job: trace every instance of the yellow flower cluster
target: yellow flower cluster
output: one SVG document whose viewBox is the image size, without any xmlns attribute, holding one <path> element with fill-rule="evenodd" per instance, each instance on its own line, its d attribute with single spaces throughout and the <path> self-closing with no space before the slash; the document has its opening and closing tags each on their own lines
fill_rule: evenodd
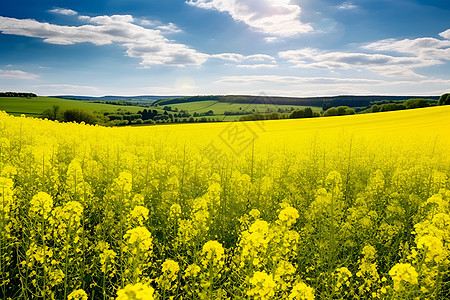
<svg viewBox="0 0 450 300">
<path fill-rule="evenodd" d="M 67 300 L 88 300 L 88 297 L 86 293 L 83 289 L 77 289 L 79 290 L 75 290 L 68 295 Z"/>
<path fill-rule="evenodd" d="M 274 296 L 275 292 L 276 284 L 273 277 L 264 272 L 256 271 L 249 281 L 251 288 L 247 291 L 247 295 L 253 297 L 253 299 L 257 299 L 262 300 L 270 299 Z"/>
<path fill-rule="evenodd" d="M 128 197 L 131 192 L 133 184 L 132 177 L 132 175 L 128 172 L 120 172 L 119 177 L 115 179 L 113 185 L 112 189 L 115 194 L 120 197 Z"/>
<path fill-rule="evenodd" d="M 173 219 L 178 219 L 180 217 L 181 213 L 181 206 L 178 204 L 173 204 L 170 208 L 169 216 Z"/>
<path fill-rule="evenodd" d="M 156 299 L 153 288 L 147 284 L 143 283 L 137 283 L 135 284 L 129 284 L 127 285 L 123 288 L 118 290 L 117 292 L 117 296 L 116 300 L 151 300 Z"/>
<path fill-rule="evenodd" d="M 337 268 L 334 275 L 335 277 L 335 290 L 336 292 L 340 292 L 343 288 L 351 286 L 350 285 L 350 281 L 349 281 L 352 276 L 352 273 L 345 267 L 340 267 L 342 268 Z"/>
<path fill-rule="evenodd" d="M 408 263 L 398 263 L 392 267 L 389 273 L 394 283 L 394 290 L 398 291 L 402 291 L 406 288 L 405 284 L 418 285 L 418 273 L 412 265 Z"/>
<path fill-rule="evenodd" d="M 314 293 L 314 289 L 306 284 L 302 282 L 298 282 L 300 283 L 295 284 L 290 295 L 289 294 L 289 299 L 302 300 L 314 300 L 315 298 Z"/>
<path fill-rule="evenodd" d="M 265 253 L 271 238 L 269 228 L 269 224 L 265 221 L 257 219 L 250 227 L 248 230 L 243 232 L 241 236 L 240 246 L 242 249 L 242 256 L 241 265 L 245 264 L 245 260 L 249 260 L 252 265 L 259 266 L 261 263 L 261 255 Z"/>
<path fill-rule="evenodd" d="M 13 182 L 10 178 L 0 177 L 0 213 L 4 213 L 6 218 L 7 218 L 13 203 Z"/>
<path fill-rule="evenodd" d="M 152 245 L 153 240 L 151 234 L 146 227 L 145 227 L 140 226 L 135 228 L 128 230 L 124 236 L 124 238 L 128 244 L 134 247 L 137 247 L 132 251 L 139 251 L 144 252 L 152 249 L 153 243 Z"/>
<path fill-rule="evenodd" d="M 41 216 L 45 219 L 48 219 L 52 210 L 53 206 L 53 201 L 52 197 L 48 194 L 44 192 L 38 192 L 30 201 L 30 212 Z"/>
<path fill-rule="evenodd" d="M 296 209 L 291 206 L 287 206 L 287 207 L 281 210 L 278 217 L 281 223 L 287 226 L 288 227 L 292 226 L 295 223 L 299 216 L 297 209 Z"/>
<path fill-rule="evenodd" d="M 202 249 L 202 263 L 205 268 L 208 268 L 212 266 L 219 268 L 223 266 L 224 262 L 224 249 L 220 243 L 217 241 L 213 240 L 206 243 L 205 243 Z"/>
<path fill-rule="evenodd" d="M 117 253 L 110 249 L 105 248 L 102 253 L 100 253 L 99 257 L 100 259 L 101 269 L 103 273 L 111 272 L 110 275 L 113 275 L 112 269 L 115 263 L 115 260 L 117 256 Z"/>
<path fill-rule="evenodd" d="M 165 290 L 170 289 L 172 285 L 176 287 L 176 282 L 175 282 L 178 277 L 178 273 L 180 269 L 179 265 L 176 261 L 169 259 L 167 259 L 163 262 L 162 267 L 162 272 L 163 274 L 159 277 L 158 282 L 161 287 Z"/>
<path fill-rule="evenodd" d="M 190 277 L 192 278 L 197 277 L 197 276 L 201 270 L 201 269 L 198 265 L 194 264 L 192 264 L 188 266 L 185 271 L 185 277 Z"/>
<path fill-rule="evenodd" d="M 132 226 L 143 226 L 145 221 L 148 220 L 149 211 L 146 207 L 138 205 L 139 206 L 134 207 L 130 214 L 129 220 L 128 221 L 131 227 Z"/>
</svg>

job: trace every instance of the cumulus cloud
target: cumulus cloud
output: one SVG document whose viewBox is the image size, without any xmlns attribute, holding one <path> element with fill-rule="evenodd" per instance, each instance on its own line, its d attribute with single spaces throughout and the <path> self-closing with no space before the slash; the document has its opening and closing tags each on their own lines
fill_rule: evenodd
<svg viewBox="0 0 450 300">
<path fill-rule="evenodd" d="M 450 39 L 443 40 L 429 37 L 425 37 L 423 38 L 398 40 L 394 39 L 387 39 L 368 44 L 362 47 L 365 49 L 384 52 L 394 52 L 406 54 L 415 57 L 425 59 L 433 59 L 439 61 L 446 60 L 450 60 Z M 448 31 L 450 36 L 450 30 L 440 34 L 441 36 L 445 37 Z"/>
<path fill-rule="evenodd" d="M 185 2 L 190 5 L 205 9 L 216 10 L 220 12 L 227 13 L 235 20 L 246 24 L 255 30 L 271 36 L 280 37 L 288 37 L 297 35 L 301 33 L 311 32 L 313 29 L 311 25 L 300 21 L 301 8 L 296 4 L 291 4 L 291 0 L 190 0 Z M 268 39 L 272 42 L 276 39 Z"/>
<path fill-rule="evenodd" d="M 442 64 L 444 60 L 450 60 L 450 50 L 445 47 L 450 47 L 450 41 L 439 40 L 430 38 L 420 38 L 413 40 L 403 40 L 399 41 L 392 39 L 379 41 L 364 46 L 361 48 L 374 51 L 379 53 L 346 52 L 332 51 L 322 51 L 317 49 L 307 48 L 279 52 L 279 56 L 297 67 L 308 68 L 349 69 L 368 70 L 389 77 L 423 77 L 415 72 L 414 69 Z M 408 55 L 393 55 L 380 53 L 381 52 L 396 52 Z"/>
<path fill-rule="evenodd" d="M 41 22 L 31 19 L 20 19 L 5 17 L 0 17 L 0 31 L 4 34 L 18 35 L 43 39 L 46 43 L 62 45 L 70 45 L 80 43 L 91 43 L 95 45 L 105 45 L 115 43 L 125 47 L 128 56 L 140 59 L 143 66 L 148 67 L 158 65 L 165 65 L 182 66 L 191 65 L 198 66 L 204 63 L 207 59 L 208 55 L 197 51 L 183 44 L 177 43 L 166 38 L 162 33 L 175 30 L 175 26 L 170 23 L 164 28 L 146 28 L 136 24 L 138 22 L 130 15 L 113 15 L 111 16 L 101 16 L 91 17 L 83 16 L 83 21 L 88 23 L 80 26 L 63 26 Z"/>
<path fill-rule="evenodd" d="M 0 78 L 5 79 L 11 79 L 18 80 L 16 79 L 23 80 L 35 80 L 39 78 L 39 75 L 34 74 L 26 72 L 19 70 L 0 70 Z"/>
<path fill-rule="evenodd" d="M 70 16 L 76 15 L 79 14 L 75 11 L 70 9 L 59 8 L 55 8 L 50 10 L 49 11 L 49 12 L 57 14 L 65 15 Z"/>
</svg>

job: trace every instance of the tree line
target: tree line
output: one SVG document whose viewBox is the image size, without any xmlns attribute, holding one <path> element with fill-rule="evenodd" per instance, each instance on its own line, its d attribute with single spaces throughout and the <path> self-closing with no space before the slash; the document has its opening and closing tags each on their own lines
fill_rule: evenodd
<svg viewBox="0 0 450 300">
<path fill-rule="evenodd" d="M 14 92 L 0 92 L 0 97 L 15 97 L 28 98 L 37 97 L 37 95 L 33 93 Z"/>
</svg>

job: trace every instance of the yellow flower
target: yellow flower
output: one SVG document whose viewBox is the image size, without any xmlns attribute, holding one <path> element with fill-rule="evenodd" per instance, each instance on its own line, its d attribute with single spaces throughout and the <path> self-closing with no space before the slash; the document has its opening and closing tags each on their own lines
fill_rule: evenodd
<svg viewBox="0 0 450 300">
<path fill-rule="evenodd" d="M 145 221 L 148 219 L 149 211 L 146 207 L 138 205 L 131 211 L 130 216 L 130 222 L 133 223 L 140 225 L 138 226 L 143 226 L 144 221 Z"/>
<path fill-rule="evenodd" d="M 118 193 L 122 193 L 126 195 L 131 192 L 132 188 L 132 175 L 128 172 L 121 172 L 118 178 L 114 180 L 113 186 L 113 190 Z"/>
<path fill-rule="evenodd" d="M 137 246 L 138 247 L 140 251 L 146 251 L 152 248 L 152 241 L 151 233 L 144 227 L 140 226 L 133 229 L 128 230 L 124 236 L 124 238 L 128 244 Z"/>
<path fill-rule="evenodd" d="M 290 226 L 294 224 L 299 216 L 297 209 L 294 208 L 290 206 L 288 206 L 281 210 L 278 217 L 281 223 L 284 224 L 289 227 Z"/>
<path fill-rule="evenodd" d="M 178 272 L 180 268 L 179 267 L 178 263 L 170 259 L 166 259 L 162 265 L 162 272 L 163 272 L 165 277 L 171 280 L 175 280 Z"/>
<path fill-rule="evenodd" d="M 407 263 L 397 263 L 397 264 L 393 266 L 389 272 L 389 274 L 392 278 L 394 282 L 394 288 L 397 292 L 404 289 L 403 282 L 409 283 L 413 285 L 417 285 L 418 283 L 418 274 L 414 267 L 411 264 Z"/>
<path fill-rule="evenodd" d="M 293 288 L 289 296 L 289 299 L 304 300 L 314 300 L 315 298 L 314 293 L 314 289 L 306 284 L 302 282 L 298 282 Z"/>
<path fill-rule="evenodd" d="M 181 208 L 179 204 L 174 204 L 170 207 L 170 211 L 169 214 L 171 218 L 176 219 L 180 217 L 181 213 Z"/>
<path fill-rule="evenodd" d="M 433 236 L 427 235 L 418 238 L 416 242 L 418 250 L 419 249 L 424 249 L 426 252 L 426 262 L 430 262 L 435 261 L 433 262 L 439 263 L 443 261 L 448 255 L 448 251 L 444 248 L 442 241 L 438 238 Z"/>
<path fill-rule="evenodd" d="M 64 279 L 65 275 L 62 270 L 58 269 L 53 269 L 55 270 L 52 270 L 48 273 L 49 283 L 51 286 L 55 286 L 61 283 L 62 283 L 63 279 Z"/>
<path fill-rule="evenodd" d="M 83 206 L 77 201 L 69 201 L 64 205 L 63 210 L 63 215 L 64 219 L 68 220 L 72 219 L 74 223 L 80 223 L 83 212 Z"/>
<path fill-rule="evenodd" d="M 53 201 L 52 197 L 48 194 L 44 192 L 38 192 L 38 194 L 33 197 L 30 202 L 30 211 L 37 214 L 41 215 L 44 219 L 47 219 L 53 207 Z"/>
<path fill-rule="evenodd" d="M 101 268 L 103 273 L 106 273 L 109 267 L 110 266 L 114 264 L 117 254 L 112 250 L 108 249 L 104 249 L 102 253 L 99 256 L 102 267 Z"/>
<path fill-rule="evenodd" d="M 206 267 L 210 265 L 214 266 L 219 267 L 223 266 L 224 262 L 224 250 L 222 246 L 219 242 L 215 241 L 209 241 L 203 246 L 202 251 L 203 259 L 202 261 L 204 266 Z"/>
<path fill-rule="evenodd" d="M 182 243 L 186 243 L 190 242 L 193 238 L 197 236 L 198 232 L 198 230 L 194 228 L 192 220 L 181 220 L 179 224 L 178 234 L 177 235 L 177 239 Z"/>
<path fill-rule="evenodd" d="M 252 209 L 249 213 L 249 215 L 255 219 L 258 219 L 260 216 L 260 211 L 257 209 Z"/>
<path fill-rule="evenodd" d="M 0 212 L 2 211 L 6 213 L 9 213 L 13 200 L 13 182 L 10 178 L 0 177 Z"/>
<path fill-rule="evenodd" d="M 74 290 L 74 291 L 68 295 L 67 300 L 87 300 L 88 298 L 88 297 L 86 293 L 83 289 Z"/>
<path fill-rule="evenodd" d="M 264 300 L 265 299 L 271 299 L 275 294 L 276 283 L 271 275 L 268 275 L 266 272 L 256 271 L 250 280 L 250 284 L 251 288 L 247 293 L 248 296 L 252 296 L 256 299 Z"/>
<path fill-rule="evenodd" d="M 337 268 L 334 275 L 336 279 L 335 287 L 335 291 L 337 291 L 341 290 L 344 286 L 348 286 L 350 285 L 350 281 L 348 280 L 352 277 L 352 273 L 345 267 L 340 267 L 342 268 Z"/>
<path fill-rule="evenodd" d="M 144 283 L 137 283 L 135 284 L 129 284 L 123 288 L 118 290 L 116 300 L 151 300 L 155 299 L 154 293 L 154 289 L 150 286 Z"/>
<path fill-rule="evenodd" d="M 188 266 L 185 271 L 185 277 L 196 277 L 200 271 L 202 269 L 199 266 L 195 264 L 192 264 Z"/>
</svg>

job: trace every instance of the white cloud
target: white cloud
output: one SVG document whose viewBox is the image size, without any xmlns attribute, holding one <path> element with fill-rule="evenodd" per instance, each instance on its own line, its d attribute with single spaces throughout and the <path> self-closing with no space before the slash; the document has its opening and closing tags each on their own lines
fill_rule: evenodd
<svg viewBox="0 0 450 300">
<path fill-rule="evenodd" d="M 264 61 L 269 60 L 273 62 L 275 62 L 275 58 L 272 56 L 264 54 L 254 54 L 246 57 L 247 60 L 260 61 Z"/>
<path fill-rule="evenodd" d="M 0 70 L 0 78 L 6 79 L 23 80 L 35 80 L 39 78 L 39 75 L 34 74 L 26 72 L 19 70 Z"/>
<path fill-rule="evenodd" d="M 92 17 L 84 16 L 79 16 L 87 24 L 79 26 L 65 26 L 41 22 L 31 19 L 17 19 L 0 16 L 0 33 L 38 38 L 47 43 L 61 45 L 71 45 L 79 43 L 91 43 L 98 46 L 112 44 L 117 44 L 126 48 L 125 54 L 130 57 L 140 59 L 142 68 L 147 68 L 157 65 L 175 66 L 182 67 L 190 65 L 201 66 L 209 57 L 239 63 L 246 62 L 247 68 L 251 65 L 259 65 L 251 68 L 266 67 L 262 65 L 277 63 L 275 58 L 265 54 L 244 55 L 235 53 L 221 53 L 212 55 L 199 52 L 186 45 L 168 39 L 163 35 L 180 31 L 174 23 L 164 24 L 157 21 L 137 20 L 131 15 L 93 16 Z"/>
<path fill-rule="evenodd" d="M 407 54 L 411 56 L 421 58 L 425 60 L 427 59 L 442 60 L 450 60 L 450 40 L 443 40 L 432 38 L 419 38 L 415 39 L 406 39 L 402 40 L 390 39 L 378 41 L 364 46 L 362 48 L 375 51 L 388 52 L 394 52 Z"/>
<path fill-rule="evenodd" d="M 229 14 L 234 20 L 242 22 L 246 24 L 255 30 L 271 36 L 280 37 L 288 37 L 297 35 L 301 33 L 311 32 L 313 29 L 310 24 L 302 23 L 299 19 L 301 12 L 301 8 L 296 4 L 291 4 L 291 0 L 188 0 L 187 4 L 201 8 L 215 10 Z M 273 38 L 266 41 L 274 42 Z"/>
<path fill-rule="evenodd" d="M 263 39 L 268 43 L 274 43 L 279 41 L 281 40 L 277 37 L 267 37 Z"/>
<path fill-rule="evenodd" d="M 305 68 L 324 68 L 332 70 L 337 69 L 346 69 L 367 70 L 388 77 L 401 77 L 405 78 L 412 77 L 423 77 L 415 72 L 414 69 L 442 64 L 442 56 L 430 55 L 420 55 L 398 56 L 377 53 L 343 52 L 334 51 L 330 52 L 309 48 L 291 50 L 280 52 L 279 56 L 298 67 Z M 366 49 L 382 50 L 383 47 L 391 49 L 392 41 L 390 42 L 382 41 L 363 47 Z M 398 44 L 392 47 L 400 51 Z M 407 52 L 412 54 L 416 52 L 414 49 Z"/>
<path fill-rule="evenodd" d="M 49 12 L 57 14 L 65 15 L 70 16 L 76 15 L 79 14 L 75 11 L 70 9 L 59 8 L 55 8 L 51 10 L 49 10 Z"/>
<path fill-rule="evenodd" d="M 208 55 L 197 51 L 183 44 L 177 43 L 166 38 L 160 28 L 151 29 L 135 24 L 137 21 L 130 15 L 111 15 L 113 16 L 82 17 L 89 24 L 78 26 L 64 26 L 40 22 L 32 19 L 19 19 L 4 17 L 0 17 L 0 31 L 4 34 L 8 34 L 39 38 L 42 38 L 44 42 L 52 44 L 65 45 L 70 45 L 78 43 L 91 43 L 95 45 L 105 45 L 115 43 L 126 47 L 126 55 L 137 58 L 141 60 L 141 65 L 148 67 L 159 65 L 169 65 L 183 67 L 189 65 L 199 66 L 207 60 Z M 175 27 L 169 23 L 165 29 L 165 33 L 169 30 L 173 31 Z"/>
<path fill-rule="evenodd" d="M 227 84 L 250 85 L 259 84 L 263 84 L 265 85 L 269 83 L 285 85 L 310 84 L 311 85 L 322 85 L 324 84 L 331 85 L 352 84 L 359 85 L 363 84 L 368 85 L 381 84 L 386 81 L 380 80 L 371 79 L 353 78 L 343 78 L 321 77 L 307 77 L 291 76 L 269 75 L 252 75 L 248 76 L 225 76 L 218 80 L 213 83 Z"/>
<path fill-rule="evenodd" d="M 245 56 L 241 54 L 233 53 L 222 53 L 218 54 L 214 54 L 209 57 L 213 58 L 217 58 L 223 60 L 234 62 L 246 62 L 249 64 L 243 65 L 239 65 L 239 67 L 249 67 L 254 66 L 253 68 L 258 68 L 256 67 L 258 64 L 261 68 L 263 65 L 267 66 L 268 64 L 267 63 L 275 64 L 276 63 L 276 59 L 272 56 L 264 54 L 256 54 Z M 265 64 L 261 64 L 263 61 Z"/>
<path fill-rule="evenodd" d="M 167 25 L 161 25 L 156 28 L 158 29 L 165 33 L 178 33 L 182 32 L 182 30 L 176 26 L 176 25 L 172 23 L 168 23 Z"/>
<path fill-rule="evenodd" d="M 157 21 L 150 20 L 144 19 L 142 19 L 137 22 L 138 23 L 143 26 L 149 26 L 152 28 L 157 29 L 164 33 L 179 33 L 183 31 L 175 25 L 176 24 L 170 22 L 167 24 L 162 24 L 161 22 Z"/>
<path fill-rule="evenodd" d="M 236 66 L 239 68 L 255 69 L 268 68 L 274 68 L 278 66 L 279 65 L 273 64 L 241 64 Z"/>
<path fill-rule="evenodd" d="M 450 40 L 450 29 L 447 30 L 439 34 L 440 36 L 449 40 Z"/>
<path fill-rule="evenodd" d="M 231 61 L 236 62 L 241 62 L 245 57 L 245 56 L 240 54 L 234 53 L 221 53 L 219 54 L 215 54 L 211 55 L 211 57 L 216 58 L 223 60 Z"/>
<path fill-rule="evenodd" d="M 338 6 L 337 7 L 338 9 L 345 10 L 350 10 L 358 8 L 358 6 L 350 2 L 344 2 Z"/>
<path fill-rule="evenodd" d="M 255 75 L 253 76 L 225 76 L 213 82 L 213 87 L 216 86 L 223 91 L 236 94 L 259 94 L 262 90 L 268 95 L 303 96 L 350 95 L 348 94 L 361 95 L 381 95 L 386 94 L 409 95 L 438 95 L 443 93 L 450 84 L 450 80 L 438 79 L 425 79 L 391 80 L 369 79 L 360 78 L 314 77 L 287 76 L 271 75 Z"/>
</svg>

